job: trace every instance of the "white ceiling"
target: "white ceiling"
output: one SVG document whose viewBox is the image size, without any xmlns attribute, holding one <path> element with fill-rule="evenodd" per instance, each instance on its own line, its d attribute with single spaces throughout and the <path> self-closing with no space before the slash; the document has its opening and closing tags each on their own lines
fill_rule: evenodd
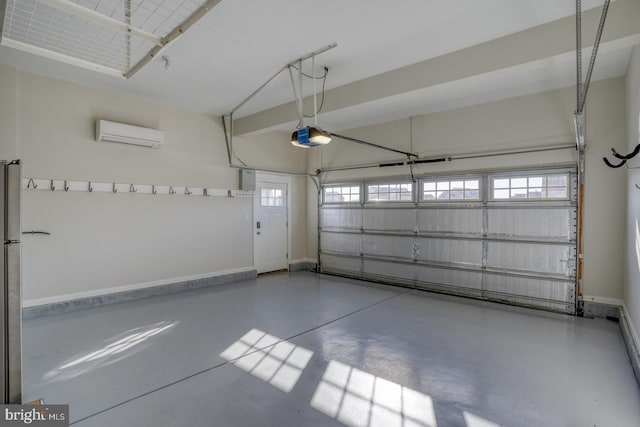
<svg viewBox="0 0 640 427">
<path fill-rule="evenodd" d="M 339 46 L 317 57 L 317 66 L 327 65 L 330 69 L 326 89 L 334 88 L 551 22 L 575 14 L 575 2 L 571 0 L 451 0 L 447 1 L 417 0 L 382 1 L 378 0 L 223 0 L 183 36 L 162 52 L 170 58 L 169 69 L 158 57 L 129 80 L 119 79 L 0 46 L 0 63 L 9 64 L 24 70 L 98 87 L 119 90 L 142 95 L 193 110 L 218 115 L 225 114 L 288 62 L 332 42 L 337 42 Z M 559 87 L 572 85 L 575 66 L 571 56 L 561 55 L 477 76 L 473 79 L 463 79 L 449 86 L 440 85 L 386 98 L 328 113 L 324 119 L 333 126 L 342 128 L 435 111 Z M 248 115 L 294 100 L 288 75 L 284 73 L 238 112 L 239 117 Z M 631 46 L 640 42 L 631 38 L 624 43 L 604 44 L 595 78 L 624 75 Z M 602 5 L 603 0 L 582 0 L 584 10 Z M 312 86 L 307 82 L 306 93 Z"/>
</svg>

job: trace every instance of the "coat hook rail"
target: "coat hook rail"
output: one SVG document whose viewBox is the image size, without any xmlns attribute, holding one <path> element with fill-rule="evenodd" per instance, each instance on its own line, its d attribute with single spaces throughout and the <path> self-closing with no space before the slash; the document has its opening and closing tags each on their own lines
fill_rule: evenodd
<svg viewBox="0 0 640 427">
<path fill-rule="evenodd" d="M 180 195 L 225 197 L 253 197 L 254 191 L 237 190 L 217 189 L 207 187 L 163 185 L 108 182 L 81 181 L 57 179 L 24 178 L 22 181 L 22 188 L 29 191 L 36 190 L 40 191 L 43 190 L 54 192 L 82 192 L 120 194 L 129 193 L 144 195 Z"/>
</svg>

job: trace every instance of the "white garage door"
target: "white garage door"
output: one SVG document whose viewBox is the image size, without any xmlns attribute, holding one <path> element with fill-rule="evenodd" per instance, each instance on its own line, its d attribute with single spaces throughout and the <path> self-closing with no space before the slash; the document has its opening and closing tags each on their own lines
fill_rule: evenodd
<svg viewBox="0 0 640 427">
<path fill-rule="evenodd" d="M 321 272 L 416 287 L 569 313 L 575 313 L 576 292 L 576 170 L 558 170 L 502 172 L 456 176 L 423 177 L 416 182 L 396 180 L 372 181 L 342 184 L 328 184 L 323 187 L 319 221 L 320 235 L 319 256 Z"/>
</svg>

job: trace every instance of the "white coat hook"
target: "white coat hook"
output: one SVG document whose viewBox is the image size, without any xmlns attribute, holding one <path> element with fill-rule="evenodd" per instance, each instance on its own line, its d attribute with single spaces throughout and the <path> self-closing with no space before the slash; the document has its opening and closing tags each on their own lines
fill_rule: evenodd
<svg viewBox="0 0 640 427">
<path fill-rule="evenodd" d="M 186 187 L 185 188 L 184 194 L 186 195 L 190 195 L 193 193 L 188 189 L 190 188 Z"/>
<path fill-rule="evenodd" d="M 156 186 L 154 185 L 152 185 L 152 194 L 155 195 L 157 194 Z"/>
<path fill-rule="evenodd" d="M 88 191 L 91 192 L 93 191 L 92 183 L 90 180 L 88 183 Z"/>
<path fill-rule="evenodd" d="M 117 193 L 118 189 L 116 188 L 116 184 L 114 183 L 112 183 L 112 191 L 114 194 Z"/>
<path fill-rule="evenodd" d="M 169 188 L 168 194 L 175 194 L 176 192 L 171 185 Z"/>
<path fill-rule="evenodd" d="M 134 184 L 130 184 L 129 191 L 129 192 L 133 192 L 134 193 L 138 191 L 135 187 Z"/>
<path fill-rule="evenodd" d="M 38 186 L 31 177 L 28 181 L 27 189 L 31 188 L 36 189 L 38 188 Z"/>
<path fill-rule="evenodd" d="M 55 191 L 55 189 L 54 180 L 52 180 L 54 179 L 50 180 L 50 189 L 51 191 Z"/>
<path fill-rule="evenodd" d="M 69 186 L 67 180 L 65 180 L 64 183 L 64 191 L 67 192 L 69 191 Z"/>
</svg>

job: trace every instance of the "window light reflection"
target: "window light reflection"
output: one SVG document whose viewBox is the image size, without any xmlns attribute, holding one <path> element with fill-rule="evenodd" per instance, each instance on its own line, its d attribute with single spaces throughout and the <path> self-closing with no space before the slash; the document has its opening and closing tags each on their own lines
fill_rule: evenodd
<svg viewBox="0 0 640 427">
<path fill-rule="evenodd" d="M 499 425 L 493 422 L 487 420 L 464 410 L 463 414 L 467 427 L 500 427 Z"/>
<path fill-rule="evenodd" d="M 409 388 L 373 375 L 336 361 L 331 361 L 311 401 L 312 407 L 350 427 L 437 427 L 436 419 L 432 400 L 429 396 Z"/>
<path fill-rule="evenodd" d="M 127 331 L 115 337 L 111 338 L 112 342 L 107 341 L 101 348 L 79 356 L 75 356 L 60 366 L 46 373 L 42 378 L 50 382 L 72 378 L 102 366 L 106 366 L 132 354 L 134 349 L 137 351 L 143 348 L 142 344 L 147 342 L 151 338 L 160 334 L 174 327 L 178 322 L 160 322 L 142 327 L 135 328 Z"/>
<path fill-rule="evenodd" d="M 234 363 L 234 365 L 286 393 L 292 390 L 312 357 L 313 352 L 257 329 L 252 329 L 220 354 L 221 357 Z"/>
</svg>

